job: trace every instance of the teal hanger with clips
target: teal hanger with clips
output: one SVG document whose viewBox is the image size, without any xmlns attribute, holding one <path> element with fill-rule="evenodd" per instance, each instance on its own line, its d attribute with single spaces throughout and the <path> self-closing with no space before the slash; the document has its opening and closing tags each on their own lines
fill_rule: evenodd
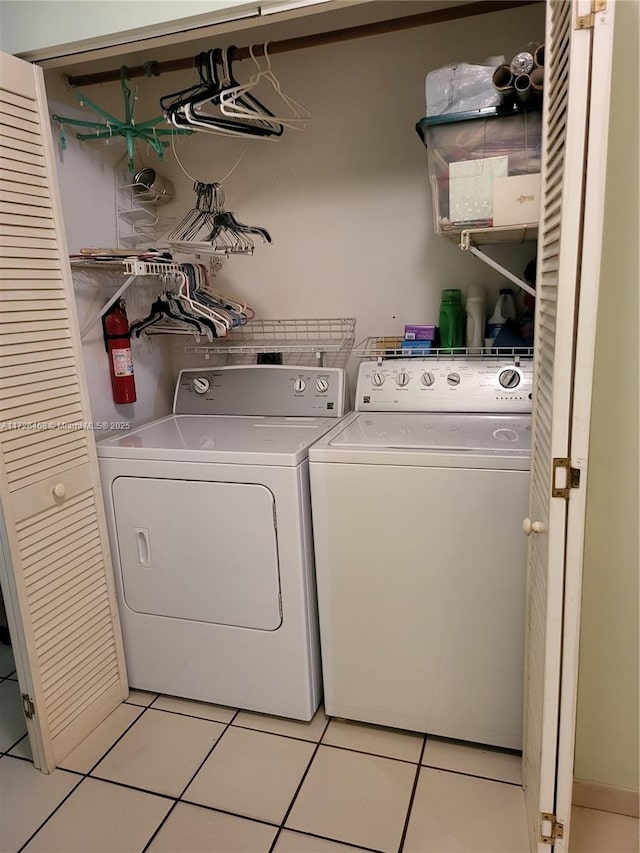
<svg viewBox="0 0 640 853">
<path fill-rule="evenodd" d="M 93 133 L 78 133 L 77 138 L 82 141 L 102 140 L 120 136 L 125 139 L 127 148 L 128 168 L 131 173 L 135 173 L 134 154 L 134 143 L 137 138 L 149 144 L 162 161 L 165 149 L 169 145 L 159 137 L 175 134 L 188 135 L 193 134 L 192 130 L 175 128 L 169 129 L 158 129 L 157 125 L 166 121 L 164 115 L 138 123 L 134 120 L 134 97 L 127 83 L 126 66 L 122 66 L 120 70 L 121 87 L 123 96 L 125 113 L 123 122 L 97 105 L 76 89 L 75 94 L 82 106 L 86 105 L 99 116 L 103 118 L 104 122 L 93 122 L 61 116 L 53 114 L 52 119 L 60 124 L 61 144 L 63 150 L 67 147 L 63 126 L 68 125 L 93 129 Z"/>
</svg>

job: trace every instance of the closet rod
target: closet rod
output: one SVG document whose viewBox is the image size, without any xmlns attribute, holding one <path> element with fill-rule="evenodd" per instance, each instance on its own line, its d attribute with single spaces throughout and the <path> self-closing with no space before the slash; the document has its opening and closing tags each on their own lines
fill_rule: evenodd
<svg viewBox="0 0 640 853">
<path fill-rule="evenodd" d="M 545 0 L 481 0 L 476 2 L 393 19 L 354 26 L 338 30 L 270 42 L 268 47 L 269 55 L 337 43 L 359 38 L 377 35 L 470 17 L 543 2 Z M 127 67 L 127 78 L 161 75 L 159 74 L 194 68 L 194 56 L 184 58 L 159 62 L 152 62 L 139 66 Z M 70 86 L 83 86 L 120 81 L 120 68 L 109 71 L 68 77 L 67 81 Z M 237 48 L 232 59 L 236 61 L 249 58 L 249 48 Z"/>
</svg>

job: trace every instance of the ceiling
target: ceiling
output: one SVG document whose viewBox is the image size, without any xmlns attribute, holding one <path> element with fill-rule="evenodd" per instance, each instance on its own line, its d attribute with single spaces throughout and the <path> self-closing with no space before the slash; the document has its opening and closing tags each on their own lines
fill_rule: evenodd
<svg viewBox="0 0 640 853">
<path fill-rule="evenodd" d="M 138 66 L 150 61 L 162 62 L 190 57 L 213 46 L 220 47 L 233 43 L 240 47 L 327 32 L 370 23 L 401 18 L 459 6 L 474 5 L 467 0 L 332 0 L 332 2 L 291 13 L 280 13 L 261 18 L 238 20 L 224 24 L 211 25 L 150 38 L 140 34 L 137 41 L 106 47 L 93 48 L 77 54 L 53 57 L 47 59 L 31 58 L 45 68 L 59 68 L 71 77 L 118 69 L 121 65 Z"/>
</svg>

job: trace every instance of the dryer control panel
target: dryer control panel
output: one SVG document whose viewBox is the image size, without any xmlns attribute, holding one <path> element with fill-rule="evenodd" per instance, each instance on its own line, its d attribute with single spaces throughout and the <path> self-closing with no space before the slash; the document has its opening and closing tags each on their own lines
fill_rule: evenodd
<svg viewBox="0 0 640 853">
<path fill-rule="evenodd" d="M 518 413 L 530 413 L 532 408 L 533 366 L 531 359 L 502 360 L 498 358 L 480 359 L 440 358 L 405 358 L 363 362 L 360 366 L 356 394 L 356 410 L 368 411 Z"/>
<path fill-rule="evenodd" d="M 179 376 L 174 397 L 173 414 L 296 417 L 341 417 L 347 411 L 346 374 L 342 368 L 293 367 L 278 365 L 241 365 L 212 368 L 182 370 Z"/>
</svg>

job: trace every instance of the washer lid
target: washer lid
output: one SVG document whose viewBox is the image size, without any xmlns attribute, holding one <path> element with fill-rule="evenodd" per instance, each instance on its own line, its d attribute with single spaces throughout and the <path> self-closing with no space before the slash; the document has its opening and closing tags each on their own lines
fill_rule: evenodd
<svg viewBox="0 0 640 853">
<path fill-rule="evenodd" d="M 407 464 L 468 465 L 487 464 L 490 468 L 498 462 L 506 462 L 508 467 L 527 468 L 530 456 L 531 417 L 525 414 L 507 415 L 423 413 L 358 413 L 345 419 L 314 447 L 310 454 L 311 461 L 360 462 L 383 464 Z"/>
<path fill-rule="evenodd" d="M 136 429 L 102 441 L 97 444 L 97 453 L 99 458 L 113 458 L 170 461 L 190 461 L 220 463 L 267 465 L 296 465 L 307 456 L 308 447 L 335 424 L 335 419 L 327 418 L 205 416 L 173 415 L 147 424 Z"/>
</svg>

